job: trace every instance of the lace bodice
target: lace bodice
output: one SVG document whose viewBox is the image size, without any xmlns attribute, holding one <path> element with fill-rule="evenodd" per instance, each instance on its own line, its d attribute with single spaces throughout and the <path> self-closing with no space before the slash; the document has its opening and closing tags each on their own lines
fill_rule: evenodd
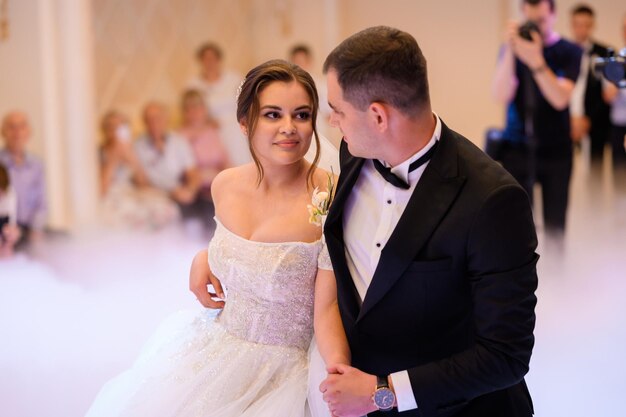
<svg viewBox="0 0 626 417">
<path fill-rule="evenodd" d="M 289 242 L 269 243 L 247 240 L 231 232 L 216 219 L 217 227 L 208 250 L 209 264 L 214 275 L 220 279 L 227 292 L 226 305 L 217 321 L 230 333 L 246 340 L 264 344 L 290 346 L 307 349 L 313 334 L 313 304 L 314 282 L 318 267 L 324 269 L 332 269 L 329 257 L 322 240 L 310 243 L 302 242 Z"/>
</svg>

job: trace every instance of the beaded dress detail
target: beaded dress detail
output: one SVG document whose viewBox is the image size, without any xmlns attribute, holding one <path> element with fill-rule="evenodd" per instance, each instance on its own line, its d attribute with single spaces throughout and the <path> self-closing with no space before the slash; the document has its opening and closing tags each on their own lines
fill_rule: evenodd
<svg viewBox="0 0 626 417">
<path fill-rule="evenodd" d="M 214 275 L 220 279 L 227 293 L 225 308 L 218 313 L 209 309 L 201 313 L 181 312 L 167 319 L 147 344 L 132 368 L 107 383 L 98 395 L 87 416 L 180 417 L 239 417 L 243 416 L 302 417 L 310 415 L 307 403 L 308 351 L 313 333 L 313 298 L 315 277 L 318 269 L 333 269 L 323 241 L 266 243 L 247 240 L 230 231 L 216 219 L 217 227 L 208 249 L 209 264 Z"/>
</svg>

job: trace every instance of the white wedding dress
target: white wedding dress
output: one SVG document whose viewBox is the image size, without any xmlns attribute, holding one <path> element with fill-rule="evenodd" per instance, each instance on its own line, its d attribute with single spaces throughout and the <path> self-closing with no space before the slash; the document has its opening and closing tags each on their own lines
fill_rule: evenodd
<svg viewBox="0 0 626 417">
<path fill-rule="evenodd" d="M 226 289 L 226 304 L 221 312 L 206 310 L 199 314 L 188 312 L 176 314 L 164 322 L 142 351 L 132 368 L 110 381 L 104 386 L 89 410 L 87 417 L 242 417 L 288 417 L 311 416 L 327 415 L 324 403 L 309 405 L 307 401 L 309 348 L 313 333 L 313 304 L 314 282 L 318 268 L 332 269 L 330 260 L 322 240 L 310 243 L 300 242 L 266 243 L 247 240 L 231 232 L 216 219 L 217 227 L 208 248 L 209 264 Z M 314 352 L 319 367 L 319 354 Z"/>
</svg>

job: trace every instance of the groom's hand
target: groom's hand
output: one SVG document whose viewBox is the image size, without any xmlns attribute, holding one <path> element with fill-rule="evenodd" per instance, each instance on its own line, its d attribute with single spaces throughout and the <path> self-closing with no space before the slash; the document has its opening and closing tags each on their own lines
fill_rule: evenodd
<svg viewBox="0 0 626 417">
<path fill-rule="evenodd" d="M 192 262 L 189 279 L 189 287 L 191 291 L 202 305 L 207 308 L 220 309 L 225 305 L 224 301 L 214 300 L 214 298 L 219 298 L 224 299 L 224 293 L 220 282 L 212 273 L 209 267 L 208 260 L 208 253 L 206 249 L 197 253 Z M 216 293 L 208 292 L 208 285 L 212 285 Z"/>
<path fill-rule="evenodd" d="M 327 367 L 328 377 L 320 384 L 320 390 L 323 394 L 323 399 L 327 403 L 332 414 L 338 417 L 356 417 L 363 416 L 370 412 L 377 411 L 377 408 L 373 402 L 372 396 L 376 386 L 376 376 L 368 374 L 348 365 L 339 364 Z"/>
</svg>

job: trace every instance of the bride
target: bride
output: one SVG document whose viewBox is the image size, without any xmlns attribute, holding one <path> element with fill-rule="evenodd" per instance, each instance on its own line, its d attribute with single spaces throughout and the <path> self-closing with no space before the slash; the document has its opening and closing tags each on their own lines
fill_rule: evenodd
<svg viewBox="0 0 626 417">
<path fill-rule="evenodd" d="M 350 354 L 337 308 L 335 280 L 329 257 L 323 242 L 321 227 L 309 221 L 307 206 L 312 204 L 312 193 L 322 199 L 321 206 L 331 199 L 319 190 L 332 192 L 333 177 L 317 166 L 320 144 L 315 125 L 319 98 L 312 77 L 299 67 L 280 60 L 273 60 L 257 66 L 247 74 L 238 97 L 237 118 L 248 141 L 254 163 L 226 170 L 215 178 L 212 188 L 217 228 L 207 250 L 199 252 L 192 263 L 189 286 L 204 306 L 222 310 L 207 310 L 198 315 L 180 314 L 168 319 L 147 344 L 132 368 L 107 383 L 98 395 L 86 416 L 135 416 L 288 417 L 329 415 L 319 396 L 307 402 L 309 349 L 315 324 L 315 337 L 321 358 L 327 363 L 350 363 Z M 312 164 L 304 159 L 313 137 L 318 150 Z M 214 283 L 215 295 L 207 292 L 208 282 Z"/>
</svg>

